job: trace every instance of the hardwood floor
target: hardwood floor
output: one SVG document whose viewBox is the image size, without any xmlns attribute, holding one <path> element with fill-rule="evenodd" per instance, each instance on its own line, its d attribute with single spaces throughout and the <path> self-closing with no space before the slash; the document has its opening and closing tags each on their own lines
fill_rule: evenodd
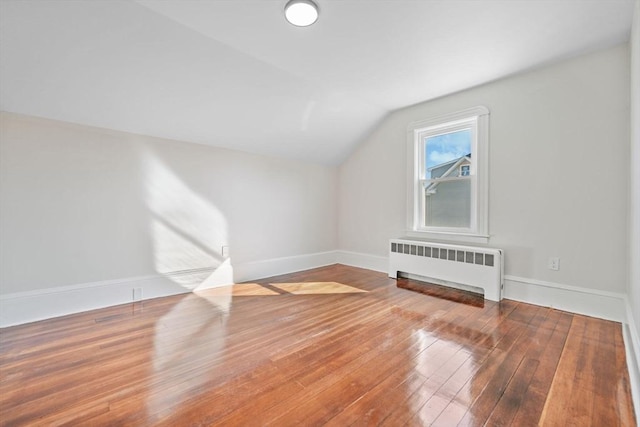
<svg viewBox="0 0 640 427">
<path fill-rule="evenodd" d="M 255 282 L 104 309 L 1 330 L 0 348 L 0 424 L 5 425 L 160 425 L 183 426 L 225 425 L 286 426 L 294 425 L 469 426 L 532 425 L 635 426 L 620 324 L 508 300 L 497 303 L 479 300 L 465 293 L 403 280 L 399 285 L 425 291 L 421 293 L 399 288 L 385 274 L 337 265 Z"/>
</svg>

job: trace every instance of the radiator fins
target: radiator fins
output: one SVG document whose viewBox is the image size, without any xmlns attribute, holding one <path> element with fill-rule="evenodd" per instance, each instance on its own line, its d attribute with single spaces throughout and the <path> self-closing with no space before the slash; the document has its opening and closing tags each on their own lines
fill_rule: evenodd
<svg viewBox="0 0 640 427">
<path fill-rule="evenodd" d="M 414 244 L 392 243 L 391 244 L 391 252 L 417 256 L 434 258 L 444 260 L 455 262 L 460 262 L 493 267 L 495 262 L 494 255 L 480 252 L 466 251 L 453 249 L 449 249 L 433 246 L 427 246 Z"/>
</svg>

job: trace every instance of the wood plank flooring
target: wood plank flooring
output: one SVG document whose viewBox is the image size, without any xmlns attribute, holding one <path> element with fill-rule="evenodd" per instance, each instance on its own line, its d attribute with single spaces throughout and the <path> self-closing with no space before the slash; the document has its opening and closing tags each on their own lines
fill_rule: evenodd
<svg viewBox="0 0 640 427">
<path fill-rule="evenodd" d="M 354 425 L 405 426 L 505 426 L 635 426 L 620 324 L 508 300 L 498 303 L 476 299 L 465 293 L 402 279 L 400 285 L 423 293 L 397 287 L 385 274 L 339 265 L 201 292 L 134 303 L 0 330 L 0 425 L 179 426 L 235 425 L 246 426 Z"/>
</svg>

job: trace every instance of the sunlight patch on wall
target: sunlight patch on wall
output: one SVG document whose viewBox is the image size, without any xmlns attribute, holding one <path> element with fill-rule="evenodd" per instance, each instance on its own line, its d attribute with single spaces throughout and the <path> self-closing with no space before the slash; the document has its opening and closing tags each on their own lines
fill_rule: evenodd
<svg viewBox="0 0 640 427">
<path fill-rule="evenodd" d="M 212 272 L 205 278 L 197 282 L 197 285 L 193 288 L 193 292 L 216 287 L 223 285 L 234 283 L 234 272 L 233 267 L 231 264 L 231 259 L 227 258 Z M 229 304 L 231 300 L 229 297 Z"/>
<path fill-rule="evenodd" d="M 155 269 L 160 273 L 163 274 L 181 271 L 204 268 L 214 266 L 219 263 L 218 258 L 207 248 L 193 242 L 191 238 L 185 236 L 161 220 L 152 219 L 152 230 L 154 241 Z"/>
<path fill-rule="evenodd" d="M 146 196 L 146 204 L 151 217 L 150 228 L 153 246 L 153 256 L 155 270 L 185 288 L 193 289 L 233 282 L 233 272 L 229 258 L 224 258 L 221 253 L 222 245 L 228 245 L 228 223 L 222 212 L 209 201 L 194 191 L 162 160 L 147 146 L 141 152 Z"/>
</svg>

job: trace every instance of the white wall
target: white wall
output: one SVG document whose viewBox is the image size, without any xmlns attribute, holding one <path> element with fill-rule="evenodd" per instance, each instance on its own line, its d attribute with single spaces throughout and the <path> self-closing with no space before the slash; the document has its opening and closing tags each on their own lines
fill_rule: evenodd
<svg viewBox="0 0 640 427">
<path fill-rule="evenodd" d="M 631 162 L 631 194 L 630 249 L 631 256 L 630 267 L 630 276 L 628 293 L 635 322 L 636 330 L 640 332 L 640 1 L 636 1 L 636 5 L 631 40 Z"/>
<path fill-rule="evenodd" d="M 633 344 L 627 353 L 627 360 L 632 381 L 632 389 L 635 393 L 634 397 L 637 417 L 640 418 L 640 0 L 636 0 L 634 18 L 631 37 L 631 148 L 630 162 L 631 167 L 630 180 L 630 244 L 629 285 L 627 290 L 629 317 L 629 325 L 625 339 Z"/>
<path fill-rule="evenodd" d="M 341 250 L 386 257 L 388 238 L 405 235 L 406 201 L 406 128 L 411 122 L 480 105 L 486 105 L 490 111 L 490 193 L 489 210 L 490 246 L 504 249 L 506 254 L 506 274 L 542 282 L 620 293 L 625 292 L 628 275 L 627 253 L 629 170 L 629 54 L 627 44 L 618 47 L 563 62 L 394 112 L 382 123 L 339 169 L 339 246 Z M 560 271 L 547 270 L 547 257 L 561 257 Z"/>
<path fill-rule="evenodd" d="M 0 130 L 0 255 L 0 294 L 4 295 L 107 281 L 117 281 L 197 269 L 217 269 L 223 262 L 221 245 L 230 245 L 232 266 L 245 266 L 245 272 L 260 261 L 284 257 L 294 257 L 334 250 L 337 244 L 336 206 L 337 172 L 335 168 L 290 161 L 199 145 L 148 137 L 5 113 L 1 113 Z"/>
</svg>

